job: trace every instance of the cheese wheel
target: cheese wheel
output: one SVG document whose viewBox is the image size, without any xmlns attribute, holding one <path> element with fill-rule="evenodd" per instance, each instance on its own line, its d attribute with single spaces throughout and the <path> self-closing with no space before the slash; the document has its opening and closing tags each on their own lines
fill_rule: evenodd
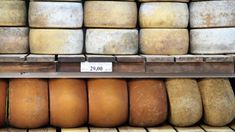
<svg viewBox="0 0 235 132">
<path fill-rule="evenodd" d="M 188 25 L 189 18 L 189 14 L 188 7 L 186 3 L 182 3 L 166 2 L 151 2 L 147 3 L 142 3 L 140 6 L 139 13 L 139 17 L 140 27 L 144 28 L 148 27 L 152 27 L 171 28 L 186 28 Z"/>
<path fill-rule="evenodd" d="M 205 1 L 201 2 L 191 2 L 190 7 L 190 26 L 193 28 L 212 27 L 234 27 L 235 25 L 235 13 L 234 15 L 235 9 L 235 1 Z"/>
<path fill-rule="evenodd" d="M 86 51 L 87 53 L 98 54 L 136 54 L 138 51 L 138 31 L 135 29 L 128 30 L 124 29 L 87 29 L 86 36 L 86 41 L 85 43 L 86 47 Z"/>
<path fill-rule="evenodd" d="M 201 119 L 203 111 L 202 108 L 202 103 L 200 93 L 197 82 L 195 79 L 167 79 L 166 82 L 167 91 L 168 95 L 170 111 L 169 115 L 169 122 L 172 124 L 176 126 L 190 126 L 195 124 L 196 123 Z"/>
<path fill-rule="evenodd" d="M 234 94 L 232 88 L 228 79 L 212 79 L 208 78 L 210 79 L 203 79 L 199 81 L 199 86 L 202 98 L 202 100 L 204 108 L 204 122 L 209 125 L 214 126 L 223 126 L 228 124 L 234 119 L 235 115 L 235 99 Z"/>
<path fill-rule="evenodd" d="M 87 121 L 88 112 L 87 93 L 86 89 L 85 82 L 84 80 L 76 79 L 50 79 L 49 82 L 50 103 L 50 124 L 54 126 L 66 128 L 69 127 L 77 127 L 82 125 L 86 123 Z"/>
<path fill-rule="evenodd" d="M 8 82 L 6 80 L 2 79 L 0 81 L 0 127 L 4 126 L 5 124 L 5 116 L 7 112 L 6 111 L 7 107 L 6 106 L 6 100 L 7 92 Z"/>
<path fill-rule="evenodd" d="M 30 48 L 31 53 L 40 54 L 78 54 L 82 53 L 83 47 L 83 31 L 74 29 L 73 30 L 65 29 L 30 29 L 30 34 L 29 38 Z"/>
<path fill-rule="evenodd" d="M 159 125 L 165 121 L 167 116 L 167 98 L 165 86 L 163 81 L 162 80 L 150 79 L 137 79 L 129 81 L 128 86 L 129 86 L 130 112 L 129 124 L 132 126 L 136 126 L 147 127 Z"/>
<path fill-rule="evenodd" d="M 135 28 L 137 23 L 137 6 L 135 2 L 115 1 L 86 1 L 85 3 L 84 10 L 85 14 L 84 18 L 84 22 L 86 27 L 103 27 L 122 28 Z"/>
<path fill-rule="evenodd" d="M 0 1 L 0 26 L 22 26 L 26 25 L 26 5 L 25 1 Z"/>
<path fill-rule="evenodd" d="M 19 128 L 36 128 L 41 127 L 48 124 L 49 120 L 48 97 L 48 84 L 46 80 L 42 79 L 11 79 L 9 85 L 9 116 L 8 114 L 9 123 L 11 126 Z"/>
<path fill-rule="evenodd" d="M 189 34 L 187 29 L 141 29 L 140 32 L 140 49 L 141 53 L 146 54 L 150 54 L 169 55 L 179 55 L 186 54 L 188 53 L 189 43 Z"/>
<path fill-rule="evenodd" d="M 235 53 L 235 28 L 214 28 L 212 29 L 194 29 L 190 31 L 190 52 L 196 54 L 220 54 L 231 53 Z"/>
<path fill-rule="evenodd" d="M 140 2 L 189 2 L 189 0 L 137 0 Z"/>
<path fill-rule="evenodd" d="M 89 108 L 89 124 L 98 127 L 114 127 L 122 124 L 126 122 L 128 118 L 128 99 L 127 84 L 125 80 L 119 79 L 89 79 L 88 82 L 88 88 Z"/>
<path fill-rule="evenodd" d="M 82 26 L 83 20 L 83 10 L 82 5 L 81 3 L 71 2 L 30 2 L 29 9 L 29 23 L 30 27 L 42 27 L 61 28 L 78 28 Z"/>
<path fill-rule="evenodd" d="M 0 27 L 0 53 L 27 53 L 29 48 L 28 39 L 28 28 L 24 27 Z"/>
</svg>

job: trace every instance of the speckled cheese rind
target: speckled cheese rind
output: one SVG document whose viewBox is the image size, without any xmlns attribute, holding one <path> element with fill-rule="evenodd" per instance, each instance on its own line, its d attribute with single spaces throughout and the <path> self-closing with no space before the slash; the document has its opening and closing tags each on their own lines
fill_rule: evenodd
<svg viewBox="0 0 235 132">
<path fill-rule="evenodd" d="M 86 1 L 84 7 L 84 22 L 86 27 L 103 27 L 122 28 L 135 28 L 137 23 L 137 6 L 135 2 L 115 1 Z"/>
<path fill-rule="evenodd" d="M 190 31 L 190 52 L 194 54 L 220 54 L 231 53 L 235 53 L 235 28 L 214 28 L 212 29 L 194 29 Z"/>
<path fill-rule="evenodd" d="M 181 55 L 186 54 L 188 53 L 189 43 L 189 34 L 187 29 L 141 29 L 140 32 L 140 52 L 144 54 L 149 54 L 168 55 Z"/>
<path fill-rule="evenodd" d="M 235 1 L 204 1 L 200 2 L 194 2 L 190 3 L 190 27 L 194 28 L 213 27 L 234 27 L 235 25 L 235 13 L 234 15 L 235 9 Z"/>
<path fill-rule="evenodd" d="M 40 54 L 78 54 L 82 53 L 83 47 L 83 31 L 74 29 L 75 30 L 63 29 L 30 29 L 29 44 L 30 42 L 30 51 L 31 53 Z"/>
<path fill-rule="evenodd" d="M 27 53 L 28 51 L 28 46 L 29 48 L 28 41 L 28 28 L 26 27 L 0 27 L 0 53 Z"/>
<path fill-rule="evenodd" d="M 30 2 L 29 9 L 29 23 L 30 27 L 41 27 L 60 28 L 79 28 L 82 26 L 83 20 L 83 10 L 82 5 L 81 3 L 73 2 Z"/>
<path fill-rule="evenodd" d="M 170 112 L 169 115 L 169 122 L 175 126 L 190 126 L 195 124 L 196 123 L 201 119 L 203 111 L 201 98 L 197 82 L 195 79 L 167 79 L 166 82 L 167 91 L 168 95 Z"/>
<path fill-rule="evenodd" d="M 25 1 L 0 1 L 0 26 L 25 26 L 26 22 L 26 5 Z"/>
<path fill-rule="evenodd" d="M 188 25 L 189 18 L 189 14 L 188 7 L 186 3 L 185 3 L 165 2 L 151 2 L 147 3 L 142 3 L 140 6 L 139 13 L 139 17 L 140 27 L 144 28 L 151 27 L 171 28 L 186 28 Z"/>
<path fill-rule="evenodd" d="M 123 29 L 88 29 L 86 33 L 86 41 L 85 43 L 86 47 L 86 51 L 87 53 L 96 54 L 136 54 L 138 51 L 138 31 L 135 29 L 129 29 L 131 30 Z"/>
<path fill-rule="evenodd" d="M 204 109 L 204 122 L 209 125 L 214 126 L 223 126 L 228 124 L 234 119 L 235 115 L 235 99 L 234 94 L 232 88 L 228 79 L 203 79 L 199 81 L 199 86 L 202 98 L 203 105 Z"/>
</svg>

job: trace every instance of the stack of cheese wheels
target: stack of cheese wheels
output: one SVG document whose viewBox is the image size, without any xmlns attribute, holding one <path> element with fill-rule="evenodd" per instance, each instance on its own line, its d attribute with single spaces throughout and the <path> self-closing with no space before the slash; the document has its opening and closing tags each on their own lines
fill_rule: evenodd
<svg viewBox="0 0 235 132">
<path fill-rule="evenodd" d="M 5 120 L 6 120 L 5 118 L 7 113 L 6 108 L 7 110 L 6 103 L 6 98 L 7 92 L 8 82 L 5 80 L 1 79 L 0 82 L 0 127 L 4 126 L 5 124 Z"/>
<path fill-rule="evenodd" d="M 199 121 L 201 119 L 203 111 L 201 97 L 198 85 L 196 80 L 192 79 L 167 79 L 166 81 L 166 85 L 169 101 L 170 112 L 169 113 L 169 122 L 175 126 L 189 126 L 193 125 Z"/>
<path fill-rule="evenodd" d="M 201 1 L 197 2 L 194 0 L 195 2 L 191 2 L 190 5 L 190 27 L 192 28 L 190 32 L 190 44 L 191 48 L 190 49 L 191 53 L 196 54 L 218 54 L 235 53 L 235 2 L 234 0 L 230 0 L 222 1 L 223 0 L 215 1 Z"/>
<path fill-rule="evenodd" d="M 189 43 L 189 34 L 187 29 L 189 18 L 189 14 L 187 2 L 190 0 L 138 0 L 145 3 L 141 3 L 139 11 L 139 22 L 141 30 L 140 31 L 140 52 L 143 54 L 148 54 L 169 55 L 180 55 L 188 53 Z"/>
<path fill-rule="evenodd" d="M 81 28 L 83 21 L 83 10 L 82 3 L 77 0 L 73 0 L 73 2 L 70 0 L 62 0 L 55 2 L 56 1 L 49 2 L 49 0 L 44 0 L 42 1 L 31 1 L 29 5 L 29 16 L 30 34 L 29 36 L 30 52 L 36 54 L 78 54 L 82 53 L 83 49 L 83 32 Z"/>
<path fill-rule="evenodd" d="M 202 100 L 204 108 L 204 122 L 209 125 L 214 126 L 223 126 L 228 124 L 234 119 L 235 115 L 235 99 L 234 94 L 232 88 L 228 79 L 203 79 L 199 81 L 199 86 L 202 98 Z"/>
<path fill-rule="evenodd" d="M 41 127 L 48 124 L 49 120 L 48 95 L 48 85 L 47 80 L 41 79 L 11 79 L 9 85 L 9 114 L 8 116 L 9 124 L 14 127 L 21 128 L 36 128 Z"/>
<path fill-rule="evenodd" d="M 11 54 L 23 53 L 27 53 L 28 51 L 28 28 L 24 26 L 26 26 L 26 13 L 27 15 L 26 8 L 26 2 L 21 0 L 1 0 L 0 3 L 0 53 L 4 54 L 13 53 Z"/>
<path fill-rule="evenodd" d="M 86 52 L 92 54 L 134 54 L 138 53 L 138 32 L 136 28 L 137 20 L 137 3 L 132 0 L 128 1 L 127 0 L 123 1 L 85 1 L 84 10 L 84 21 L 85 25 L 88 29 L 86 31 L 86 39 L 85 44 L 86 48 Z M 100 29 L 93 29 L 98 28 Z"/>
<path fill-rule="evenodd" d="M 167 116 L 167 96 L 164 82 L 162 80 L 152 79 L 136 79 L 128 82 L 129 90 L 129 97 L 130 101 L 129 105 L 130 105 L 129 111 L 130 109 L 129 115 L 130 113 L 129 120 L 129 124 L 133 126 L 149 127 L 158 125 L 162 123 L 166 120 Z"/>
<path fill-rule="evenodd" d="M 89 110 L 89 124 L 93 126 L 102 127 L 113 127 L 121 125 L 127 121 L 128 119 L 128 95 L 127 84 L 126 80 L 118 79 L 89 79 L 88 82 L 88 90 Z"/>
<path fill-rule="evenodd" d="M 77 127 L 83 125 L 88 122 L 87 121 L 88 111 L 87 97 L 87 93 L 86 89 L 85 82 L 84 80 L 76 79 L 50 79 L 49 82 L 50 103 L 50 124 L 54 126 L 61 127 Z"/>
</svg>

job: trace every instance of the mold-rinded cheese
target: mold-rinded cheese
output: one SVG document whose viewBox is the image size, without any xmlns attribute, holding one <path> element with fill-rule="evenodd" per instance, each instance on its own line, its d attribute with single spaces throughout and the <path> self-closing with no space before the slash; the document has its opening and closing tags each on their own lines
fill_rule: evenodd
<svg viewBox="0 0 235 132">
<path fill-rule="evenodd" d="M 188 25 L 189 18 L 189 14 L 188 7 L 186 3 L 185 3 L 165 2 L 151 2 L 147 3 L 142 3 L 139 10 L 139 17 L 140 27 L 144 28 L 147 27 L 151 27 L 170 28 L 186 28 Z"/>
<path fill-rule="evenodd" d="M 147 127 L 159 125 L 165 121 L 167 117 L 167 98 L 165 86 L 164 82 L 162 80 L 152 79 L 134 79 L 136 80 L 131 80 L 128 82 L 129 90 L 129 96 L 130 104 L 129 102 L 130 107 L 129 109 L 130 113 L 129 124 L 132 126 L 136 126 Z"/>
<path fill-rule="evenodd" d="M 195 2 L 191 2 L 190 7 L 190 26 L 193 28 L 214 27 L 234 27 L 235 25 L 235 13 L 234 15 L 235 9 L 235 1 L 231 1 L 233 0 L 229 1 L 209 1 Z"/>
<path fill-rule="evenodd" d="M 50 79 L 49 82 L 50 103 L 50 124 L 54 126 L 65 128 L 72 127 L 77 127 L 87 123 L 88 113 L 87 93 L 86 89 L 85 82 L 84 80 L 76 79 Z"/>
<path fill-rule="evenodd" d="M 86 51 L 87 53 L 98 54 L 136 54 L 138 51 L 138 31 L 135 29 L 92 29 L 88 29 L 86 33 L 86 43 L 85 41 Z"/>
<path fill-rule="evenodd" d="M 203 111 L 201 98 L 200 93 L 197 82 L 195 79 L 167 79 L 166 82 L 167 91 L 168 95 L 170 112 L 169 115 L 169 122 L 174 125 L 177 126 L 189 126 L 193 125 L 199 121 L 201 119 Z"/>
<path fill-rule="evenodd" d="M 83 20 L 83 10 L 82 5 L 81 3 L 73 2 L 30 2 L 29 9 L 29 23 L 30 27 L 43 27 L 62 28 L 78 28 L 82 26 Z"/>
<path fill-rule="evenodd" d="M 29 38 L 30 51 L 31 53 L 40 54 L 78 54 L 82 53 L 83 47 L 83 31 L 79 29 L 34 29 L 30 29 Z"/>
<path fill-rule="evenodd" d="M 48 124 L 49 120 L 48 95 L 48 85 L 47 80 L 41 79 L 11 79 L 9 85 L 9 114 L 8 116 L 9 124 L 14 127 L 21 128 L 36 128 L 41 127 Z"/>
<path fill-rule="evenodd" d="M 189 2 L 189 0 L 137 0 L 140 2 Z"/>
<path fill-rule="evenodd" d="M 235 53 L 235 28 L 214 28 L 212 29 L 194 29 L 190 31 L 190 52 L 194 54 L 220 54 L 231 53 Z"/>
<path fill-rule="evenodd" d="M 169 55 L 179 55 L 186 54 L 188 53 L 189 43 L 189 34 L 187 29 L 141 29 L 140 32 L 140 52 L 144 54 L 150 54 Z"/>
<path fill-rule="evenodd" d="M 135 28 L 137 23 L 137 6 L 135 2 L 117 1 L 87 1 L 85 2 L 84 11 L 84 22 L 86 27 L 103 27 L 122 28 Z"/>
<path fill-rule="evenodd" d="M 6 111 L 7 107 L 6 106 L 6 102 L 7 92 L 8 82 L 6 80 L 2 79 L 0 81 L 0 127 L 4 126 L 5 124 L 5 116 L 7 112 Z"/>
<path fill-rule="evenodd" d="M 0 27 L 0 53 L 27 53 L 29 48 L 28 39 L 29 32 L 27 27 Z"/>
<path fill-rule="evenodd" d="M 235 99 L 233 90 L 228 79 L 213 79 L 207 78 L 209 79 L 203 79 L 199 81 L 199 88 L 201 93 L 204 110 L 204 122 L 209 125 L 214 126 L 223 126 L 228 124 L 234 119 L 235 115 Z"/>
<path fill-rule="evenodd" d="M 24 26 L 26 23 L 26 5 L 25 1 L 0 1 L 0 26 Z"/>
<path fill-rule="evenodd" d="M 125 80 L 119 79 L 89 79 L 88 82 L 88 89 L 89 109 L 89 124 L 93 126 L 100 127 L 113 127 L 118 126 L 126 122 L 128 118 L 128 96 L 127 83 Z"/>
</svg>

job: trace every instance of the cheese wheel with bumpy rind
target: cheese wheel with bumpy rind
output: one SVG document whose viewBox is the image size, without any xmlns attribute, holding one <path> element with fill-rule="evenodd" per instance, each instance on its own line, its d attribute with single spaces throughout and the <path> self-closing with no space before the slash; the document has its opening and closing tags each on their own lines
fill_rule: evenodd
<svg viewBox="0 0 235 132">
<path fill-rule="evenodd" d="M 136 54 L 138 51 L 138 31 L 134 29 L 89 29 L 86 32 L 86 41 L 85 43 L 86 47 L 86 51 L 87 53 L 96 54 Z"/>
<path fill-rule="evenodd" d="M 169 122 L 175 126 L 182 126 L 180 127 L 193 125 L 196 123 L 201 119 L 203 111 L 201 98 L 200 93 L 197 82 L 195 79 L 167 79 L 166 82 L 166 86 L 168 95 L 170 112 L 169 115 Z"/>
<path fill-rule="evenodd" d="M 128 82 L 129 90 L 129 96 L 130 104 L 129 102 L 130 107 L 129 112 L 130 113 L 129 124 L 132 126 L 136 126 L 147 127 L 159 125 L 165 121 L 167 117 L 167 96 L 164 82 L 162 80 L 152 79 L 133 79 L 135 80 L 131 80 Z"/>
<path fill-rule="evenodd" d="M 186 3 L 164 2 L 150 2 L 148 3 L 142 3 L 140 6 L 139 13 L 139 17 L 140 27 L 145 28 L 187 28 L 189 19 L 189 14 L 188 7 Z"/>
<path fill-rule="evenodd" d="M 36 54 L 78 54 L 82 53 L 83 47 L 83 31 L 79 29 L 54 29 L 30 29 L 29 41 L 30 47 L 30 52 Z"/>
<path fill-rule="evenodd" d="M 17 53 L 15 54 L 22 53 L 28 53 L 29 49 L 28 39 L 29 33 L 28 33 L 29 31 L 27 27 L 0 27 L 0 53 Z"/>
<path fill-rule="evenodd" d="M 188 53 L 189 43 L 189 34 L 187 29 L 141 29 L 140 32 L 140 52 L 144 54 L 149 54 L 168 55 L 181 55 L 186 54 Z"/>
<path fill-rule="evenodd" d="M 109 28 L 135 28 L 137 23 L 137 6 L 135 2 L 117 1 L 86 1 L 84 7 L 84 14 L 85 12 L 84 18 L 84 22 L 86 27 L 99 27 L 104 28 L 102 27 Z"/>
<path fill-rule="evenodd" d="M 48 96 L 48 85 L 47 80 L 41 79 L 11 79 L 9 85 L 9 114 L 8 116 L 9 124 L 14 127 L 27 129 L 28 128 L 36 128 L 44 126 L 48 124 L 49 122 L 49 114 L 48 101 L 49 103 Z"/>
<path fill-rule="evenodd" d="M 7 113 L 6 109 L 7 110 L 6 104 L 7 105 L 6 103 L 7 93 L 8 84 L 7 80 L 1 79 L 0 82 L 0 127 L 3 127 L 5 124 L 5 116 Z"/>
<path fill-rule="evenodd" d="M 193 28 L 217 27 L 234 27 L 235 25 L 235 13 L 234 15 L 235 9 L 235 1 L 230 0 L 232 1 L 227 0 L 229 1 L 209 1 L 195 2 L 191 2 L 190 5 L 190 27 Z"/>
<path fill-rule="evenodd" d="M 121 79 L 89 79 L 88 82 L 88 90 L 89 110 L 89 124 L 93 126 L 100 127 L 115 127 L 120 125 L 126 122 L 128 118 L 128 96 L 127 83 L 125 80 Z"/>
<path fill-rule="evenodd" d="M 26 24 L 26 2 L 24 1 L 0 1 L 0 26 L 25 26 Z"/>
<path fill-rule="evenodd" d="M 235 115 L 235 99 L 233 90 L 228 79 L 213 79 L 207 78 L 209 79 L 201 79 L 199 82 L 199 86 L 202 98 L 203 105 L 204 109 L 204 122 L 209 125 L 214 126 L 224 126 L 230 123 L 234 119 Z"/>
<path fill-rule="evenodd" d="M 83 10 L 82 5 L 81 3 L 73 2 L 30 2 L 29 9 L 29 23 L 30 27 L 57 28 L 78 28 L 82 27 L 83 19 Z"/>
</svg>

